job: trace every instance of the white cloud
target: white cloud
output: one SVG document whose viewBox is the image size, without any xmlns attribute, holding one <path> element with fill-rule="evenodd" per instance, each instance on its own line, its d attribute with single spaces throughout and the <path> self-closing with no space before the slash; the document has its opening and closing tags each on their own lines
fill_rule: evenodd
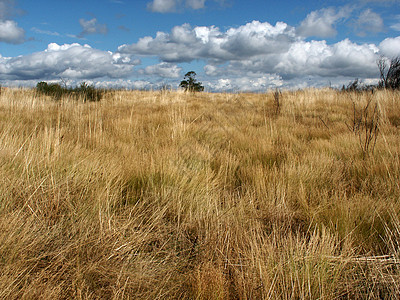
<svg viewBox="0 0 400 300">
<path fill-rule="evenodd" d="M 261 23 L 257 21 L 254 21 L 238 28 L 229 29 L 226 33 L 225 41 L 221 44 L 221 48 L 237 57 L 249 57 L 261 54 L 278 53 L 286 51 L 295 38 L 294 29 L 289 26 L 285 23 L 279 22 L 274 26 L 268 23 Z"/>
<path fill-rule="evenodd" d="M 272 53 L 280 53 L 288 50 L 292 42 L 297 39 L 296 38 L 294 29 L 283 22 L 279 22 L 274 26 L 266 22 L 255 21 L 236 28 L 229 29 L 225 32 L 221 32 L 219 28 L 213 26 L 192 28 L 189 24 L 174 27 L 170 33 L 158 32 L 155 38 L 149 37 L 142 38 L 135 44 L 127 45 L 123 45 L 118 48 L 119 52 L 141 55 L 155 55 L 160 57 L 163 61 L 170 62 L 188 62 L 197 59 L 213 60 L 221 62 L 231 60 L 248 58 L 258 55 Z"/>
<path fill-rule="evenodd" d="M 357 32 L 358 35 L 363 36 L 368 35 L 366 34 L 370 32 L 373 33 L 378 33 L 383 31 L 384 26 L 383 21 L 379 14 L 378 14 L 374 12 L 370 9 L 367 9 L 362 12 L 361 13 L 359 17 L 356 21 L 355 24 L 355 28 Z"/>
<path fill-rule="evenodd" d="M 18 25 L 15 21 L 9 20 L 1 21 L 0 19 L 0 42 L 2 42 L 14 44 L 19 44 L 24 42 L 25 38 L 25 32 L 22 28 L 18 27 Z"/>
<path fill-rule="evenodd" d="M 25 42 L 25 31 L 18 26 L 17 22 L 8 19 L 13 16 L 15 12 L 15 1 L 11 0 L 0 0 L 0 42 L 8 43 L 13 44 L 19 44 Z"/>
<path fill-rule="evenodd" d="M 151 75 L 153 75 L 165 78 L 177 78 L 179 77 L 182 70 L 183 69 L 177 66 L 177 65 L 164 62 L 161 63 L 156 65 L 148 66 L 145 68 L 139 71 L 140 74 Z"/>
<path fill-rule="evenodd" d="M 213 26 L 192 28 L 189 24 L 174 27 L 170 33 L 158 32 L 156 37 L 145 37 L 139 40 L 136 44 L 119 46 L 119 51 L 123 53 L 148 56 L 155 56 L 166 62 L 189 62 L 195 60 L 204 60 L 207 64 L 204 69 L 206 75 L 222 78 L 226 74 L 231 74 L 235 76 L 252 75 L 262 76 L 266 74 L 278 74 L 286 79 L 291 79 L 296 77 L 313 75 L 323 77 L 348 76 L 362 78 L 377 76 L 376 60 L 379 56 L 379 50 L 377 46 L 370 44 L 356 44 L 347 39 L 329 46 L 326 41 L 312 41 L 308 42 L 296 35 L 296 30 L 283 22 L 279 22 L 274 25 L 253 21 L 242 26 L 222 31 L 218 28 Z"/>
<path fill-rule="evenodd" d="M 347 39 L 330 46 L 332 54 L 326 57 L 324 57 L 320 65 L 322 71 L 320 75 L 329 76 L 345 76 L 360 77 L 362 78 L 376 75 L 377 73 L 376 59 L 378 58 L 379 48 L 372 44 L 361 44 L 361 45 L 354 43 Z"/>
<path fill-rule="evenodd" d="M 399 36 L 395 38 L 387 38 L 380 43 L 379 46 L 380 49 L 382 54 L 390 58 L 398 56 L 400 56 L 400 36 Z"/>
<path fill-rule="evenodd" d="M 48 45 L 47 50 L 27 55 L 10 58 L 0 57 L 0 77 L 7 80 L 43 80 L 64 78 L 75 79 L 116 78 L 126 77 L 132 73 L 134 66 L 140 64 L 140 61 L 131 59 L 128 55 L 103 51 L 94 49 L 87 45 L 73 44 L 60 45 L 53 43 Z"/>
<path fill-rule="evenodd" d="M 326 8 L 309 13 L 306 18 L 302 21 L 300 25 L 297 29 L 297 33 L 302 36 L 307 37 L 314 36 L 323 38 L 336 36 L 337 32 L 335 28 L 336 23 L 341 20 L 345 19 L 349 16 L 351 9 L 347 7 L 338 10 L 337 12 L 335 8 Z"/>
<path fill-rule="evenodd" d="M 366 44 L 358 45 L 348 40 L 344 40 L 333 45 L 329 45 L 324 41 L 299 41 L 293 42 L 288 50 L 282 53 L 276 53 L 261 55 L 240 60 L 233 60 L 224 65 L 214 64 L 209 64 L 204 67 L 204 71 L 207 76 L 217 78 L 226 78 L 227 74 L 236 77 L 260 78 L 266 74 L 273 74 L 280 77 L 289 82 L 295 82 L 310 76 L 317 77 L 327 83 L 337 77 L 348 78 L 372 78 L 378 75 L 378 70 L 376 65 L 376 61 L 379 57 L 379 48 L 372 44 Z"/>
<path fill-rule="evenodd" d="M 104 24 L 98 24 L 97 20 L 98 19 L 94 18 L 90 20 L 88 20 L 80 19 L 79 22 L 83 30 L 82 31 L 78 36 L 80 38 L 82 38 L 87 35 L 92 34 L 107 34 L 108 30 L 107 26 Z"/>
</svg>

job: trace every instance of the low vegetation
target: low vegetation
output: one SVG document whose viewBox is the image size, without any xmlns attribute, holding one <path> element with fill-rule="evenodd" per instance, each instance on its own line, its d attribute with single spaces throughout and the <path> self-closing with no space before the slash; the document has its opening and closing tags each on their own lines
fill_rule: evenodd
<svg viewBox="0 0 400 300">
<path fill-rule="evenodd" d="M 40 94 L 50 96 L 54 100 L 60 100 L 64 97 L 70 98 L 74 97 L 75 99 L 80 100 L 84 102 L 88 101 L 92 102 L 96 101 L 100 101 L 105 91 L 96 88 L 84 82 L 82 82 L 78 87 L 72 88 L 64 87 L 57 83 L 53 83 L 47 84 L 49 83 L 43 81 L 38 83 L 36 87 L 36 91 Z"/>
<path fill-rule="evenodd" d="M 216 94 L 206 93 L 118 91 L 104 94 L 100 102 L 74 101 L 75 96 L 65 95 L 58 102 L 31 89 L 5 89 L 0 96 L 0 299 L 167 299 L 396 299 L 400 292 L 400 92 L 395 90 L 341 92 L 332 90 L 273 91 L 265 94 Z"/>
</svg>

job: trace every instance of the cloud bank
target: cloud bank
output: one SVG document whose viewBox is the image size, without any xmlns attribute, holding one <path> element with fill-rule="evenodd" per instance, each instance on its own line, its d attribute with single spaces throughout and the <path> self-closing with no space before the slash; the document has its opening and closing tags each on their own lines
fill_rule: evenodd
<svg viewBox="0 0 400 300">
<path fill-rule="evenodd" d="M 283 22 L 279 22 L 274 25 L 258 22 L 257 20 L 237 28 L 231 28 L 222 33 L 219 28 L 214 26 L 193 28 L 188 24 L 174 27 L 170 33 L 158 32 L 155 38 L 149 37 L 140 38 L 137 43 L 129 45 L 123 45 L 118 48 L 119 52 L 128 54 L 158 56 L 162 61 L 169 62 L 188 62 L 199 59 L 224 63 L 229 60 L 241 60 L 264 54 L 278 53 L 282 53 L 288 50 L 293 42 L 297 40 L 294 29 Z"/>
<path fill-rule="evenodd" d="M 0 56 L 0 77 L 6 80 L 47 80 L 64 78 L 73 79 L 119 78 L 128 76 L 132 73 L 134 66 L 141 63 L 137 60 L 133 60 L 128 56 L 117 53 L 108 52 L 94 49 L 87 45 L 73 44 L 69 44 L 59 45 L 51 42 L 46 50 L 28 55 L 11 58 Z"/>
<path fill-rule="evenodd" d="M 237 28 L 231 28 L 225 31 L 213 26 L 207 27 L 192 27 L 188 24 L 174 27 L 170 33 L 160 32 L 154 37 L 144 37 L 134 44 L 128 45 L 123 45 L 118 48 L 119 52 L 128 55 L 157 56 L 164 62 L 175 63 L 190 62 L 196 60 L 204 60 L 207 64 L 204 69 L 207 76 L 221 76 L 225 74 L 278 74 L 285 79 L 289 79 L 300 76 L 313 75 L 324 77 L 347 76 L 364 78 L 377 75 L 376 61 L 381 53 L 380 47 L 373 44 L 356 44 L 347 39 L 328 46 L 327 41 L 307 41 L 297 34 L 297 30 L 283 22 L 278 22 L 274 25 L 254 21 Z M 395 53 L 395 47 L 386 46 L 385 53 Z M 393 43 L 393 39 L 389 39 L 385 44 Z"/>
</svg>

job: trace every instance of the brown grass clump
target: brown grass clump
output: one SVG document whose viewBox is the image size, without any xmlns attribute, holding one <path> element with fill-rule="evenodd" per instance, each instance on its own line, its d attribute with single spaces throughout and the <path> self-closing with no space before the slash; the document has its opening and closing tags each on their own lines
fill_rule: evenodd
<svg viewBox="0 0 400 300">
<path fill-rule="evenodd" d="M 314 299 L 372 298 L 394 299 L 400 295 L 400 126 L 400 94 L 395 91 L 341 93 L 333 90 L 307 90 L 292 92 L 257 94 L 221 94 L 168 92 L 130 92 L 118 91 L 106 94 L 101 102 L 85 103 L 66 98 L 56 102 L 31 90 L 7 89 L 0 96 L 0 298 L 11 299 Z M 372 142 L 365 148 L 365 142 L 370 136 Z"/>
</svg>

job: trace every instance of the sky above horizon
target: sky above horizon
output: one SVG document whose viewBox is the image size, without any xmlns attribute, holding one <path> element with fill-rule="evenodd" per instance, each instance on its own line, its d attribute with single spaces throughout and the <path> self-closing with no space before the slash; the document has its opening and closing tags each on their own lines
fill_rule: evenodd
<svg viewBox="0 0 400 300">
<path fill-rule="evenodd" d="M 357 78 L 366 84 L 378 83 L 379 73 L 376 61 L 382 56 L 390 58 L 400 55 L 400 0 L 313 1 L 211 0 L 62 0 L 56 1 L 32 0 L 0 0 L 0 84 L 4 86 L 34 86 L 38 81 L 63 82 L 73 86 L 83 81 L 99 87 L 139 89 L 156 89 L 166 85 L 176 89 L 186 72 L 194 70 L 207 91 L 263 91 L 275 88 L 297 88 L 331 86 L 339 87 Z"/>
</svg>

